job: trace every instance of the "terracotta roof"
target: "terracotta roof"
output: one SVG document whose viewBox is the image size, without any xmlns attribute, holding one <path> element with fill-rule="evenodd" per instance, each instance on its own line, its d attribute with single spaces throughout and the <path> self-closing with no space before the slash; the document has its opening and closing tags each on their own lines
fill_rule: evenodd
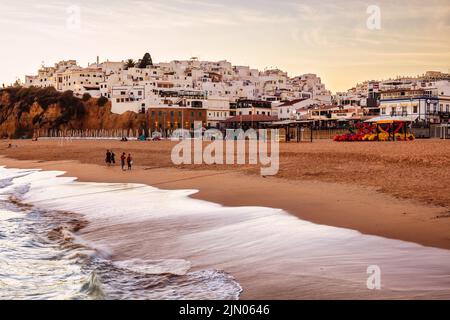
<svg viewBox="0 0 450 320">
<path fill-rule="evenodd" d="M 226 123 L 243 122 L 269 122 L 276 121 L 279 119 L 278 118 L 274 116 L 262 115 L 239 115 L 234 117 L 227 119 L 222 122 Z"/>
</svg>

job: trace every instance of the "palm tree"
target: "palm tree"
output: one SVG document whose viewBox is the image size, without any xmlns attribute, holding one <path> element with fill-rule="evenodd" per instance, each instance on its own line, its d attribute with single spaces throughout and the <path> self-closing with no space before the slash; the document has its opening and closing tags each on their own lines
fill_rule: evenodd
<svg viewBox="0 0 450 320">
<path fill-rule="evenodd" d="M 136 63 L 133 59 L 128 59 L 127 61 L 126 59 L 125 66 L 125 70 L 129 70 L 127 69 L 131 68 L 135 67 Z"/>
</svg>

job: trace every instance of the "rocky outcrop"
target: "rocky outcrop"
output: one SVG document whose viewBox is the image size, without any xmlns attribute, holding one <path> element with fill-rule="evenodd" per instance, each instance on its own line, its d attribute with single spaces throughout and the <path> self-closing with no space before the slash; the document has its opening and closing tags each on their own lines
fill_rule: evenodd
<svg viewBox="0 0 450 320">
<path fill-rule="evenodd" d="M 36 131 L 55 130 L 113 130 L 117 129 L 126 130 L 144 130 L 146 125 L 145 115 L 132 112 L 127 112 L 120 115 L 111 113 L 111 105 L 109 101 L 104 105 L 96 99 L 87 97 L 82 99 L 76 98 L 71 91 L 61 93 L 52 88 L 7 88 L 0 91 L 0 138 L 31 138 Z"/>
</svg>

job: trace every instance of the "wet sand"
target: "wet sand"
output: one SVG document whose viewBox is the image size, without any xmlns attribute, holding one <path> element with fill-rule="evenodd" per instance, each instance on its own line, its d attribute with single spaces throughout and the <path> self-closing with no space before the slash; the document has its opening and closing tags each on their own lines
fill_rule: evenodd
<svg viewBox="0 0 450 320">
<path fill-rule="evenodd" d="M 358 187 L 368 187 L 395 197 L 409 199 L 433 205 L 438 205 L 450 208 L 450 140 L 418 140 L 413 142 L 367 143 L 338 143 L 326 140 L 312 143 L 302 143 L 280 144 L 280 170 L 276 177 L 292 181 L 297 184 L 313 181 L 347 184 Z M 0 155 L 21 160 L 44 160 L 49 161 L 76 160 L 82 163 L 104 165 L 105 153 L 107 148 L 114 150 L 117 156 L 123 151 L 132 153 L 136 165 L 149 168 L 175 168 L 191 170 L 205 170 L 230 171 L 259 176 L 260 172 L 258 167 L 250 166 L 212 166 L 206 165 L 184 166 L 174 166 L 169 155 L 175 143 L 169 141 L 151 142 L 89 141 L 50 141 L 42 140 L 38 142 L 16 140 L 12 141 L 0 140 Z M 7 149 L 8 142 L 18 147 Z"/>
</svg>

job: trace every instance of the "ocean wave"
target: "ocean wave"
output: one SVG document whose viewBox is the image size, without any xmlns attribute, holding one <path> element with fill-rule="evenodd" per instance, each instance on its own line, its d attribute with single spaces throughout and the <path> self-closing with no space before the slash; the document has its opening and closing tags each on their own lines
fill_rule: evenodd
<svg viewBox="0 0 450 320">
<path fill-rule="evenodd" d="M 28 218 L 34 218 L 25 234 L 36 236 L 36 230 L 50 228 L 45 236 L 54 241 L 63 240 L 48 256 L 62 256 L 52 262 L 65 261 L 77 270 L 69 280 L 78 284 L 75 293 L 70 286 L 64 288 L 71 298 L 140 299 L 238 299 L 243 291 L 236 279 L 247 281 L 245 289 L 256 290 L 262 288 L 275 296 L 283 289 L 284 298 L 291 291 L 297 293 L 292 298 L 450 298 L 450 251 L 424 247 L 417 244 L 364 235 L 356 231 L 314 224 L 294 217 L 279 209 L 255 207 L 226 207 L 213 203 L 189 198 L 195 190 L 163 190 L 139 184 L 79 183 L 75 178 L 62 177 L 63 172 L 0 169 L 0 175 L 9 179 L 16 175 L 11 184 L 6 183 L 0 191 L 3 206 L 11 206 L 28 213 Z M 369 266 L 378 266 L 382 271 L 382 291 L 372 291 L 367 288 Z M 33 250 L 37 248 L 36 242 L 30 242 L 31 247 L 10 246 L 9 250 Z M 26 224 L 11 217 L 9 224 L 26 228 Z M 44 226 L 35 227 L 36 221 L 46 221 Z M 40 298 L 53 297 L 43 293 Z M 7 243 L 13 235 L 6 235 Z M 60 276 L 66 279 L 66 273 L 62 272 Z"/>
<path fill-rule="evenodd" d="M 79 237 L 76 233 L 84 228 L 89 223 L 82 215 L 68 211 L 49 210 L 21 202 L 27 193 L 34 187 L 32 181 L 19 181 L 39 171 L 8 170 L 0 168 L 2 178 L 0 182 L 0 224 L 0 270 L 0 299 L 238 299 L 242 289 L 233 277 L 223 272 L 212 270 L 189 272 L 191 265 L 189 261 L 178 259 L 113 261 L 108 259 L 110 255 Z M 37 179 L 31 179 L 35 184 Z"/>
</svg>

